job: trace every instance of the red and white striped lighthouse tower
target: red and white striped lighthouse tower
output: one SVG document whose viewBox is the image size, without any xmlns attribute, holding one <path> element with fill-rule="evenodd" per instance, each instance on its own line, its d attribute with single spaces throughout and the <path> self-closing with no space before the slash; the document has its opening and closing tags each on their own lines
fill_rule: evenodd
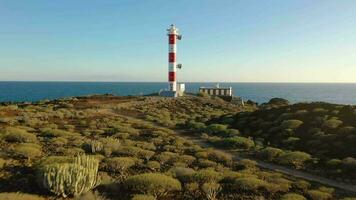
<svg viewBox="0 0 356 200">
<path fill-rule="evenodd" d="M 177 84 L 176 75 L 177 67 L 181 69 L 181 65 L 179 63 L 177 66 L 176 57 L 177 46 L 176 41 L 181 39 L 181 35 L 178 34 L 178 29 L 172 24 L 170 28 L 168 30 L 167 28 L 169 40 L 169 51 L 168 58 L 169 62 L 168 75 L 169 87 L 169 91 L 173 92 L 177 92 Z"/>
</svg>

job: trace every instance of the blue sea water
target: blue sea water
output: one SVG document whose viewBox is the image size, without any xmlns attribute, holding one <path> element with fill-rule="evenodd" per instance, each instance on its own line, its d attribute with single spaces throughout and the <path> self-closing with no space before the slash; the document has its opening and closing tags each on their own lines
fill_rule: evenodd
<svg viewBox="0 0 356 200">
<path fill-rule="evenodd" d="M 53 99 L 67 97 L 88 95 L 95 94 L 106 94 L 108 93 L 116 95 L 143 95 L 157 92 L 168 87 L 167 83 L 143 82 L 0 82 L 0 102 L 15 101 L 15 102 L 30 101 L 37 101 L 45 99 Z M 220 87 L 229 86 L 233 87 L 233 94 L 241 97 L 245 100 L 249 99 L 256 102 L 261 103 L 265 102 L 274 97 L 279 97 L 287 99 L 292 103 L 299 102 L 324 101 L 325 102 L 347 104 L 356 104 L 356 84 L 326 83 L 220 83 Z M 214 86 L 216 83 L 186 83 L 186 90 L 189 92 L 197 92 L 200 86 Z"/>
</svg>

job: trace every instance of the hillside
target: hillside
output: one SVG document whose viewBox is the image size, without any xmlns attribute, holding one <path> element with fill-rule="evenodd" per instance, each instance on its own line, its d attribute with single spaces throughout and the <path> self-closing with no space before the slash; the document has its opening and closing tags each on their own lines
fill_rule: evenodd
<svg viewBox="0 0 356 200">
<path fill-rule="evenodd" d="M 260 112 L 270 112 L 266 109 L 253 112 L 256 108 L 252 105 L 242 108 L 219 99 L 190 96 L 174 99 L 155 97 L 117 97 L 108 95 L 101 96 L 82 97 L 34 103 L 0 105 L 0 199 L 22 199 L 26 200 L 49 199 L 132 199 L 136 200 L 195 199 L 234 199 L 238 200 L 257 199 L 280 199 L 287 200 L 310 199 L 314 200 L 327 199 L 338 199 L 349 200 L 350 193 L 276 172 L 259 168 L 253 160 L 245 159 L 234 161 L 232 154 L 212 148 L 206 148 L 184 137 L 180 131 L 196 130 L 212 135 L 240 137 L 251 150 L 259 149 L 259 144 L 254 129 L 247 130 L 247 121 L 252 122 L 249 117 L 245 119 L 246 124 L 239 124 L 241 117 L 264 116 Z M 340 117 L 347 126 L 351 126 L 351 121 Z M 277 141 L 271 139 L 270 144 L 277 145 Z M 340 156 L 352 156 L 348 153 L 344 152 Z M 299 149 L 298 144 L 293 149 Z M 255 137 L 250 139 L 244 136 Z"/>
<path fill-rule="evenodd" d="M 211 121 L 207 124 L 224 124 L 231 128 L 239 130 L 241 136 L 248 137 L 256 143 L 256 147 L 250 150 L 258 158 L 299 168 L 303 168 L 311 171 L 347 181 L 356 181 L 356 106 L 330 104 L 319 102 L 315 103 L 299 103 L 291 105 L 282 105 L 266 104 L 261 106 L 260 109 L 254 112 L 241 112 L 231 116 L 225 116 Z M 297 156 L 306 158 L 302 163 L 296 163 L 283 159 L 291 156 Z M 221 136 L 226 140 L 233 140 L 233 137 L 228 137 Z"/>
</svg>

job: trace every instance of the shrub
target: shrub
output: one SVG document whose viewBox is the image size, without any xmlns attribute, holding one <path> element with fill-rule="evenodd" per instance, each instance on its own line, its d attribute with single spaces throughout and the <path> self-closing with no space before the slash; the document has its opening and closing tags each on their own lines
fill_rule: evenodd
<svg viewBox="0 0 356 200">
<path fill-rule="evenodd" d="M 21 157 L 22 158 L 26 158 L 29 160 L 39 157 L 42 155 L 42 151 L 41 151 L 39 146 L 31 143 L 23 143 L 16 146 L 15 145 L 14 152 L 15 156 Z"/>
<path fill-rule="evenodd" d="M 78 136 L 80 134 L 67 131 L 58 129 L 56 129 L 46 128 L 42 130 L 42 135 L 48 137 L 62 137 L 66 138 L 74 136 Z"/>
<path fill-rule="evenodd" d="M 284 153 L 283 150 L 276 148 L 270 147 L 266 147 L 266 148 L 261 150 L 258 154 L 259 157 L 265 160 L 272 161 L 274 160 Z"/>
<path fill-rule="evenodd" d="M 131 190 L 135 192 L 139 192 L 145 194 L 149 194 L 154 196 L 157 197 L 165 196 L 167 193 L 181 190 L 181 183 L 177 180 L 171 177 L 162 174 L 156 173 L 144 173 L 146 174 L 141 174 L 129 177 L 125 182 L 125 186 L 129 188 Z"/>
<path fill-rule="evenodd" d="M 325 121 L 322 126 L 325 128 L 334 129 L 338 127 L 343 124 L 343 122 L 337 119 L 330 119 L 326 121 Z"/>
<path fill-rule="evenodd" d="M 0 200 L 45 200 L 45 198 L 35 195 L 30 194 L 16 193 L 0 193 Z"/>
<path fill-rule="evenodd" d="M 325 192 L 318 190 L 309 190 L 307 193 L 309 197 L 313 200 L 327 200 L 332 198 L 332 195 L 326 192 Z"/>
<path fill-rule="evenodd" d="M 207 200 L 216 200 L 216 198 L 218 194 L 221 190 L 221 188 L 220 184 L 213 182 L 207 182 L 209 183 L 204 183 L 201 187 L 201 188 L 204 193 Z"/>
<path fill-rule="evenodd" d="M 346 157 L 348 158 L 344 158 L 342 161 L 342 166 L 346 172 L 354 173 L 356 168 L 356 159 L 352 157 Z"/>
<path fill-rule="evenodd" d="M 281 98 L 272 98 L 268 103 L 268 104 L 279 105 L 289 105 L 289 101 L 285 99 Z"/>
<path fill-rule="evenodd" d="M 210 169 L 204 169 L 200 170 L 193 175 L 194 180 L 200 183 L 213 182 L 219 182 L 223 177 L 221 173 L 214 171 L 216 170 Z"/>
<path fill-rule="evenodd" d="M 208 153 L 208 158 L 216 162 L 226 164 L 228 165 L 231 164 L 232 160 L 232 158 L 231 154 L 225 153 L 224 151 L 216 150 L 209 150 Z"/>
<path fill-rule="evenodd" d="M 295 193 L 289 193 L 284 195 L 283 195 L 280 200 L 305 200 L 307 199 L 303 196 Z"/>
<path fill-rule="evenodd" d="M 310 188 L 311 184 L 309 182 L 302 180 L 298 180 L 293 182 L 293 187 L 300 190 L 304 192 L 305 191 Z"/>
<path fill-rule="evenodd" d="M 138 157 L 146 160 L 146 161 L 150 160 L 150 158 L 156 153 L 153 151 L 147 150 L 141 149 L 143 150 L 139 150 L 137 154 Z"/>
<path fill-rule="evenodd" d="M 214 167 L 217 166 L 217 163 L 213 161 L 206 159 L 198 159 L 198 166 L 202 168 Z"/>
<path fill-rule="evenodd" d="M 240 160 L 237 164 L 237 166 L 241 166 L 243 170 L 244 169 L 254 169 L 256 167 L 257 163 L 256 161 L 248 159 L 244 159 Z"/>
<path fill-rule="evenodd" d="M 178 156 L 178 154 L 170 152 L 163 152 L 159 154 L 155 157 L 158 162 L 160 162 L 161 165 L 166 163 L 169 162 L 173 162 Z"/>
<path fill-rule="evenodd" d="M 209 125 L 206 129 L 206 131 L 210 134 L 221 134 L 226 135 L 228 131 L 227 129 L 227 125 L 219 124 L 213 124 Z"/>
<path fill-rule="evenodd" d="M 108 171 L 117 173 L 124 174 L 127 170 L 129 168 L 135 165 L 135 159 L 131 157 L 114 157 L 112 158 L 104 159 L 105 167 Z"/>
<path fill-rule="evenodd" d="M 267 183 L 264 181 L 260 179 L 252 177 L 243 177 L 235 179 L 233 186 L 239 189 L 250 191 L 255 191 L 262 188 L 266 187 Z"/>
<path fill-rule="evenodd" d="M 58 163 L 39 166 L 37 173 L 37 175 L 39 182 L 42 186 L 55 194 L 59 196 L 67 197 L 68 195 L 72 195 L 77 196 L 83 193 L 87 192 L 98 185 L 100 181 L 98 175 L 98 170 L 99 162 L 93 157 L 84 155 L 76 157 L 74 163 L 64 163 L 58 164 Z"/>
<path fill-rule="evenodd" d="M 50 141 L 51 144 L 59 147 L 64 146 L 68 143 L 68 140 L 66 138 L 60 137 L 55 137 L 57 138 L 52 138 Z"/>
<path fill-rule="evenodd" d="M 6 162 L 6 160 L 2 158 L 0 158 L 0 170 L 5 166 Z"/>
<path fill-rule="evenodd" d="M 210 98 L 210 95 L 208 93 L 202 92 L 198 92 L 197 95 L 198 97 L 209 98 Z"/>
<path fill-rule="evenodd" d="M 240 137 L 236 136 L 234 137 L 228 138 L 223 140 L 223 145 L 229 148 L 249 149 L 251 149 L 255 145 L 253 140 L 250 139 L 245 137 Z"/>
<path fill-rule="evenodd" d="M 159 170 L 161 166 L 159 162 L 155 161 L 149 161 L 149 163 L 148 161 L 146 165 L 149 169 L 154 170 Z"/>
<path fill-rule="evenodd" d="M 135 194 L 132 198 L 131 200 L 156 200 L 156 198 L 154 196 L 150 195 L 139 194 Z"/>
<path fill-rule="evenodd" d="M 35 135 L 31 133 L 28 133 L 26 130 L 18 128 L 12 127 L 7 127 L 5 130 L 6 136 L 5 134 L 5 139 L 7 142 L 11 142 L 28 143 L 33 143 L 37 142 L 37 139 Z"/>
<path fill-rule="evenodd" d="M 298 120 L 294 119 L 290 119 L 292 120 L 286 120 L 282 122 L 281 127 L 285 129 L 296 129 L 303 124 L 303 121 Z"/>
<path fill-rule="evenodd" d="M 293 166 L 298 169 L 304 167 L 304 163 L 312 158 L 311 157 L 309 154 L 303 152 L 297 151 L 293 151 L 295 152 L 289 152 L 282 155 L 278 158 L 278 162 L 281 164 L 285 165 L 289 165 Z"/>
<path fill-rule="evenodd" d="M 195 170 L 191 169 L 192 168 L 179 167 L 175 167 L 171 169 L 170 168 L 170 172 L 174 175 L 173 176 L 182 182 L 188 182 L 195 173 Z"/>
</svg>

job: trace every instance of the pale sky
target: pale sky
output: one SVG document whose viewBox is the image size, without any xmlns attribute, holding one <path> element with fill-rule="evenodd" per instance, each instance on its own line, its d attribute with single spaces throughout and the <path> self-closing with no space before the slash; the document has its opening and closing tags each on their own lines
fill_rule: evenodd
<svg viewBox="0 0 356 200">
<path fill-rule="evenodd" d="M 179 28 L 183 38 L 178 44 L 178 61 L 184 65 L 178 72 L 178 81 L 229 82 L 356 82 L 356 0 L 350 0 L 241 0 L 182 0 L 178 1 L 156 0 L 90 0 L 64 0 L 58 1 L 38 0 L 34 1 L 22 0 L 0 0 L 0 81 L 156 81 L 167 81 L 168 62 L 167 56 L 168 48 L 166 30 L 172 22 Z"/>
</svg>

